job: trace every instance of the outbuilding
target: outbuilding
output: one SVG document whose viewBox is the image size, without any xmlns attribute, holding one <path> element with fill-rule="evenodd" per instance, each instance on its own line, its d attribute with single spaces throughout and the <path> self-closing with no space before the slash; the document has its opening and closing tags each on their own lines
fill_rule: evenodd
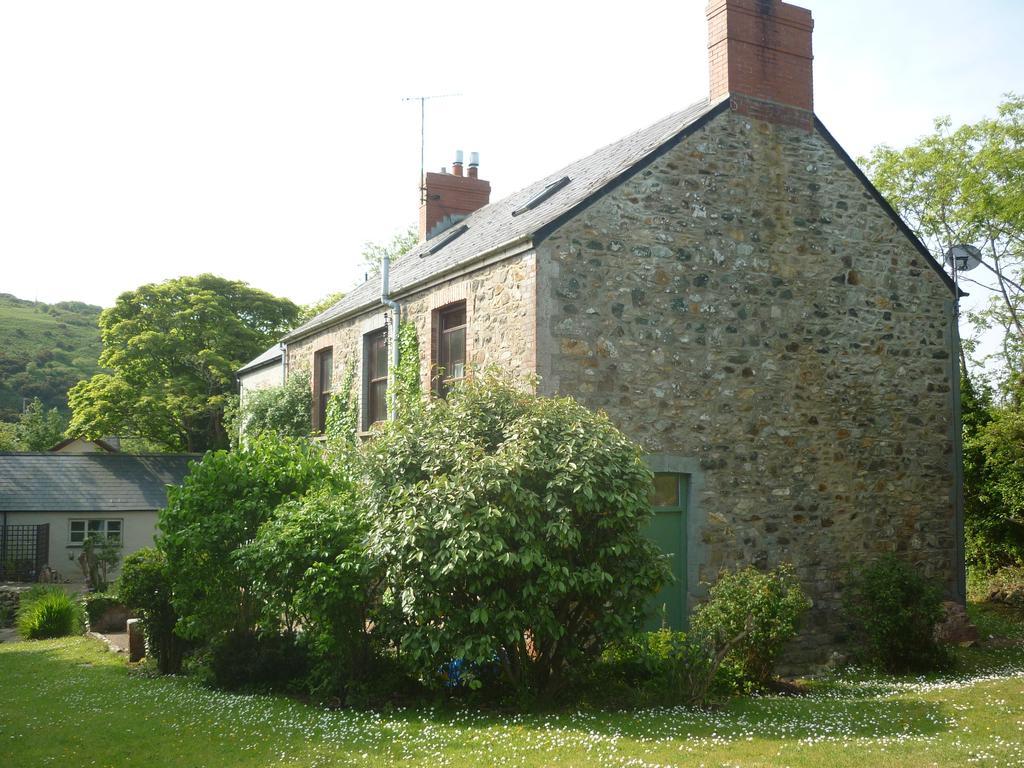
<svg viewBox="0 0 1024 768">
<path fill-rule="evenodd" d="M 91 537 L 115 543 L 120 547 L 122 556 L 153 544 L 158 511 L 167 505 L 167 485 L 179 485 L 189 470 L 189 463 L 199 457 L 195 454 L 163 454 L 133 455 L 118 453 L 97 452 L 87 453 L 0 453 L 0 580 L 35 581 L 45 572 L 57 571 L 61 580 L 84 581 L 78 562 L 85 540 Z"/>
</svg>

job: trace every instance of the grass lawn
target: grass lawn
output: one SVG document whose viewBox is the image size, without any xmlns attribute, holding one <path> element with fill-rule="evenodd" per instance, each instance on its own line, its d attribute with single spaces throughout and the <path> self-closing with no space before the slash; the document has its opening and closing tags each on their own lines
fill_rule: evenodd
<svg viewBox="0 0 1024 768">
<path fill-rule="evenodd" d="M 124 663 L 95 640 L 76 638 L 0 645 L 0 765 L 21 768 L 40 766 L 332 766 L 339 765 L 520 766 L 874 766 L 1024 766 L 1024 649 L 963 651 L 961 671 L 945 677 L 922 679 L 879 678 L 852 672 L 815 684 L 808 697 L 739 699 L 711 712 L 679 708 L 632 712 L 584 711 L 550 715 L 493 715 L 470 711 L 414 710 L 379 713 L 327 710 L 275 697 L 230 695 L 203 689 L 187 679 L 152 679 L 130 673 Z M 988 612 L 979 616 L 983 633 L 1019 634 L 1020 625 L 1011 618 Z"/>
</svg>

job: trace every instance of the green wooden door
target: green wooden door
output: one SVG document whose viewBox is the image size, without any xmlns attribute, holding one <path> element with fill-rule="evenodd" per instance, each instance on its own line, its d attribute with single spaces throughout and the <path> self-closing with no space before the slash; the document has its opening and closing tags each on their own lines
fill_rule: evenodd
<svg viewBox="0 0 1024 768">
<path fill-rule="evenodd" d="M 645 629 L 654 630 L 661 628 L 664 621 L 672 630 L 684 630 L 687 623 L 686 598 L 687 592 L 686 569 L 686 523 L 687 475 L 673 473 L 656 473 L 651 503 L 655 514 L 644 532 L 670 557 L 670 566 L 674 579 L 649 600 Z"/>
</svg>

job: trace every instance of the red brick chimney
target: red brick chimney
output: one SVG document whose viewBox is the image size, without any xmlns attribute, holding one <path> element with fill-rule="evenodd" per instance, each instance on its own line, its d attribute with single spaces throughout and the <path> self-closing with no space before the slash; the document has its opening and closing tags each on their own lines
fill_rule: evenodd
<svg viewBox="0 0 1024 768">
<path fill-rule="evenodd" d="M 809 128 L 813 125 L 812 15 L 810 11 L 776 0 L 709 0 L 707 11 L 709 30 L 710 95 L 713 101 L 727 94 L 731 95 L 733 110 L 773 122 Z"/>
<path fill-rule="evenodd" d="M 478 179 L 479 153 L 471 153 L 467 176 L 463 174 L 463 154 L 460 149 L 456 155 L 452 174 L 427 172 L 424 179 L 424 193 L 420 208 L 419 227 L 420 242 L 435 236 L 488 203 L 491 189 L 489 181 Z"/>
</svg>

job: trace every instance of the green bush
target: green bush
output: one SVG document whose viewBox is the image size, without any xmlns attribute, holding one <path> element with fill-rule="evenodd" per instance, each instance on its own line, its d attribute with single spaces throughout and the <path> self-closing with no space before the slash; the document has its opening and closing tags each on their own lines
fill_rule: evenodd
<svg viewBox="0 0 1024 768">
<path fill-rule="evenodd" d="M 128 611 L 116 595 L 109 593 L 93 593 L 85 596 L 85 609 L 88 617 L 90 630 L 99 632 L 112 631 L 125 631 L 124 626 Z M 114 620 L 115 626 L 110 626 L 107 622 Z"/>
<path fill-rule="evenodd" d="M 292 634 L 284 635 L 243 631 L 232 631 L 213 642 L 209 658 L 210 674 L 213 684 L 225 690 L 255 692 L 280 691 L 294 691 L 309 672 L 309 659 L 305 648 Z"/>
<path fill-rule="evenodd" d="M 984 580 L 980 596 L 984 601 L 1001 603 L 1019 608 L 1024 608 L 1024 566 L 1002 568 L 990 577 Z"/>
<path fill-rule="evenodd" d="M 723 572 L 710 590 L 708 601 L 698 606 L 691 620 L 691 634 L 714 655 L 725 646 L 731 645 L 724 658 L 725 663 L 735 669 L 741 682 L 755 687 L 762 686 L 771 679 L 776 660 L 784 645 L 795 636 L 802 616 L 811 604 L 797 581 L 791 566 L 785 564 L 765 573 L 751 567 L 732 572 Z"/>
<path fill-rule="evenodd" d="M 53 638 L 79 634 L 84 631 L 84 610 L 81 603 L 71 597 L 58 586 L 47 587 L 37 586 L 22 594 L 16 621 L 19 634 L 26 639 L 38 639 Z"/>
<path fill-rule="evenodd" d="M 362 494 L 369 506 L 370 554 L 384 568 L 384 601 L 375 623 L 425 681 L 436 679 L 436 671 L 456 659 L 481 666 L 499 660 L 504 680 L 519 691 L 553 691 L 567 669 L 593 664 L 606 644 L 634 633 L 642 620 L 645 601 L 669 576 L 663 555 L 640 531 L 652 514 L 648 499 L 652 480 L 638 449 L 601 414 L 592 413 L 571 399 L 548 399 L 529 394 L 492 373 L 484 373 L 451 390 L 446 400 L 432 400 L 423 407 L 407 409 L 366 446 Z"/>
<path fill-rule="evenodd" d="M 179 618 L 177 631 L 183 637 L 208 643 L 227 631 L 254 631 L 264 610 L 254 597 L 249 575 L 235 561 L 235 551 L 254 538 L 260 527 L 281 503 L 299 498 L 324 479 L 327 469 L 318 448 L 305 439 L 284 438 L 268 433 L 255 437 L 239 450 L 210 452 L 192 466 L 180 487 L 169 487 L 167 508 L 161 512 L 158 525 L 162 533 L 157 545 L 166 556 L 173 604 Z"/>
<path fill-rule="evenodd" d="M 156 657 L 158 670 L 163 674 L 177 674 L 180 670 L 187 643 L 174 632 L 178 617 L 171 600 L 172 590 L 166 555 L 154 548 L 144 548 L 126 556 L 118 583 L 118 597 L 125 605 L 140 614 L 151 654 Z"/>
<path fill-rule="evenodd" d="M 237 447 L 243 437 L 252 438 L 264 433 L 271 433 L 280 437 L 305 437 L 311 434 L 312 393 L 310 388 L 308 370 L 293 370 L 283 385 L 246 392 L 244 403 L 235 403 L 226 412 L 226 429 L 232 439 L 232 444 Z"/>
<path fill-rule="evenodd" d="M 365 549 L 366 526 L 356 504 L 351 484 L 338 472 L 332 480 L 298 500 L 282 504 L 260 528 L 254 540 L 236 551 L 235 561 L 250 580 L 253 596 L 263 608 L 259 628 L 267 633 L 291 634 L 301 626 L 304 642 L 310 647 L 315 661 L 310 693 L 341 696 L 352 679 L 365 676 L 372 665 L 366 628 L 374 569 Z"/>
<path fill-rule="evenodd" d="M 953 661 L 949 652 L 935 640 L 934 629 L 944 614 L 942 606 L 943 594 L 940 586 L 926 578 L 910 564 L 894 555 L 887 555 L 852 572 L 844 596 L 846 609 L 854 624 L 854 631 L 864 660 L 878 665 L 890 672 L 923 672 L 948 666 Z"/>
</svg>

